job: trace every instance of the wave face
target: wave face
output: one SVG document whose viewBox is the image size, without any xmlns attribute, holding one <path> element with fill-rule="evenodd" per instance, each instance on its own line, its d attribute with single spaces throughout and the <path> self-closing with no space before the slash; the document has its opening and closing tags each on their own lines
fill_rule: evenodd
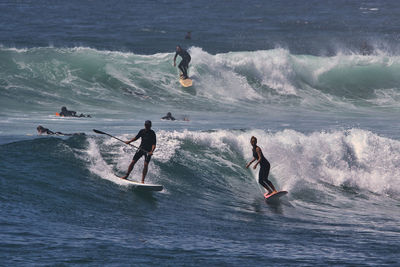
<svg viewBox="0 0 400 267">
<path fill-rule="evenodd" d="M 82 254 L 79 243 L 91 248 L 100 246 L 105 252 L 118 246 L 128 261 L 137 263 L 149 260 L 149 253 L 158 252 L 151 257 L 152 262 L 162 263 L 168 254 L 172 263 L 190 263 L 193 259 L 178 257 L 184 253 L 194 253 L 201 262 L 221 263 L 219 258 L 210 259 L 207 253 L 210 249 L 224 254 L 224 261 L 233 264 L 248 261 L 259 263 L 266 260 L 264 245 L 268 242 L 273 252 L 269 258 L 278 264 L 307 258 L 313 262 L 324 263 L 315 259 L 315 251 L 319 251 L 320 258 L 332 257 L 332 251 L 341 250 L 352 256 L 369 251 L 378 244 L 386 249 L 373 253 L 373 262 L 397 262 L 397 249 L 391 249 L 398 239 L 398 216 L 396 204 L 400 199 L 399 166 L 400 142 L 378 136 L 366 130 L 353 129 L 345 131 L 317 132 L 306 135 L 290 129 L 273 133 L 258 130 L 240 131 L 158 131 L 159 146 L 150 164 L 147 182 L 164 184 L 165 190 L 152 196 L 135 191 L 114 175 L 125 172 L 134 151 L 127 146 L 112 139 L 99 137 L 43 138 L 0 145 L 0 160 L 6 167 L 0 167 L 2 232 L 7 237 L 2 245 L 12 250 L 17 246 L 19 251 L 26 251 L 23 257 L 28 262 L 37 262 L 42 256 L 30 247 L 40 241 L 41 249 L 52 249 L 50 261 L 62 262 L 61 258 L 80 262 L 102 263 L 117 260 L 112 254 L 106 259 L 87 252 Z M 261 197 L 262 192 L 257 183 L 257 171 L 243 168 L 251 156 L 249 140 L 252 135 L 257 136 L 264 153 L 272 165 L 270 179 L 279 189 L 290 191 L 287 199 L 277 206 L 266 206 Z M 332 258 L 342 264 L 358 264 L 366 259 L 357 257 Z M 307 249 L 288 260 L 284 255 L 303 246 L 297 240 L 307 240 Z M 141 175 L 142 161 L 139 161 L 131 175 L 131 179 L 138 180 Z M 274 230 L 273 237 L 260 235 L 266 228 Z M 335 242 L 328 245 L 320 240 L 321 236 Z M 78 245 L 65 247 L 63 240 Z M 118 261 L 128 263 L 118 253 Z M 285 250 L 278 249 L 285 239 Z M 13 262 L 9 257 L 2 262 Z M 135 254 L 134 258 L 124 251 Z M 370 241 L 363 243 L 366 237 Z"/>
<path fill-rule="evenodd" d="M 377 52 L 371 55 L 341 54 L 330 57 L 322 57 L 303 55 L 294 55 L 283 49 L 249 52 L 234 52 L 212 55 L 197 47 L 190 47 L 192 58 L 190 73 L 196 85 L 190 89 L 182 89 L 177 80 L 177 69 L 172 67 L 173 53 L 163 53 L 148 55 L 97 50 L 88 48 L 33 48 L 21 50 L 0 48 L 0 96 L 1 112 L 53 111 L 64 105 L 102 114 L 124 113 L 131 111 L 162 109 L 168 108 L 198 111 L 210 111 L 249 112 L 274 108 L 280 110 L 292 108 L 319 111 L 337 111 L 341 110 L 356 111 L 381 110 L 398 111 L 400 96 L 400 58 Z"/>
<path fill-rule="evenodd" d="M 398 198 L 400 197 L 399 168 L 400 141 L 382 137 L 368 131 L 359 129 L 351 129 L 328 132 L 316 132 L 306 135 L 293 130 L 286 130 L 275 133 L 267 133 L 261 130 L 241 131 L 234 131 L 222 130 L 207 132 L 189 131 L 178 132 L 160 131 L 157 136 L 161 143 L 154 157 L 157 167 L 154 173 L 150 174 L 156 182 L 160 182 L 169 177 L 175 177 L 183 168 L 199 174 L 207 180 L 208 187 L 223 191 L 226 184 L 237 183 L 238 191 L 242 187 L 247 187 L 249 182 L 257 185 L 258 173 L 246 171 L 243 167 L 246 161 L 252 157 L 251 147 L 248 143 L 252 135 L 257 136 L 259 145 L 271 163 L 272 167 L 272 179 L 282 190 L 299 191 L 309 187 L 315 190 L 324 187 L 338 187 L 351 188 L 356 191 L 361 191 Z M 112 172 L 119 171 L 124 173 L 129 164 L 131 151 L 117 141 L 113 140 L 100 141 L 91 139 L 86 153 L 91 172 L 105 179 L 112 176 Z M 190 186 L 181 190 L 191 191 L 196 187 Z M 246 176 L 254 177 L 254 181 L 241 178 Z M 140 167 L 133 176 L 140 177 Z M 218 181 L 210 178 L 214 176 L 219 177 Z M 166 166 L 176 166 L 170 169 Z M 127 139 L 126 135 L 120 138 Z"/>
<path fill-rule="evenodd" d="M 198 189 L 215 191 L 209 204 L 221 198 L 216 192 L 221 193 L 228 189 L 235 193 L 238 199 L 245 199 L 245 195 L 255 189 L 254 194 L 258 192 L 257 186 L 258 172 L 243 167 L 252 157 L 251 147 L 249 141 L 252 136 L 256 136 L 264 154 L 271 163 L 271 180 L 282 190 L 292 191 L 294 200 L 305 190 L 323 191 L 326 195 L 337 194 L 336 190 L 350 189 L 358 193 L 365 193 L 400 199 L 399 167 L 400 141 L 378 136 L 369 131 L 357 129 L 330 132 L 316 132 L 306 135 L 293 130 L 285 130 L 274 133 L 270 133 L 259 130 L 238 131 L 232 130 L 205 131 L 158 131 L 157 136 L 159 145 L 153 157 L 148 177 L 148 182 L 164 184 L 168 195 L 183 192 L 197 198 L 203 198 L 202 194 Z M 21 141 L 2 145 L 2 160 L 10 163 L 10 168 L 16 168 L 16 158 L 7 157 L 7 152 L 28 154 L 19 158 L 28 164 L 36 158 L 36 165 L 31 168 L 51 166 L 55 171 L 61 165 L 71 166 L 62 170 L 67 174 L 92 177 L 88 182 L 105 180 L 123 187 L 127 187 L 123 180 L 118 179 L 115 175 L 125 173 L 134 152 L 131 148 L 111 138 L 86 137 L 82 136 L 67 139 L 51 138 L 41 138 L 29 141 Z M 137 180 L 141 175 L 141 163 L 135 167 L 131 177 Z M 40 183 L 44 182 L 40 175 L 34 174 L 25 178 L 27 183 L 31 183 L 31 176 Z M 13 172 L 9 170 L 2 171 L 8 175 Z M 129 137 L 121 134 L 121 140 Z M 52 175 L 47 170 L 45 176 Z M 306 201 L 309 196 L 303 195 Z"/>
</svg>

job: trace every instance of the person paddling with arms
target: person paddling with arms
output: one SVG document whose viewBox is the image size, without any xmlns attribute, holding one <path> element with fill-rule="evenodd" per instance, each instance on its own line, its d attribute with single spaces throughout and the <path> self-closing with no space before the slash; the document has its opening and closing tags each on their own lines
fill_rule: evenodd
<svg viewBox="0 0 400 267">
<path fill-rule="evenodd" d="M 252 146 L 253 158 L 246 166 L 246 168 L 250 168 L 249 167 L 253 162 L 257 160 L 256 164 L 253 167 L 253 169 L 256 169 L 258 164 L 260 164 L 259 178 L 258 182 L 268 191 L 268 195 L 272 194 L 277 192 L 277 191 L 271 181 L 268 180 L 268 177 L 270 169 L 270 164 L 266 158 L 264 156 L 261 149 L 257 144 L 257 138 L 253 136 L 252 135 L 250 142 Z"/>
<path fill-rule="evenodd" d="M 145 157 L 144 161 L 144 165 L 142 173 L 142 182 L 143 184 L 148 171 L 148 165 L 155 149 L 156 149 L 156 136 L 155 132 L 151 128 L 152 124 L 150 120 L 146 120 L 145 125 L 144 123 L 145 128 L 140 130 L 136 136 L 130 140 L 124 143 L 129 144 L 141 138 L 141 143 L 130 164 L 128 168 L 127 172 L 125 176 L 121 177 L 123 179 L 127 179 L 133 169 L 134 166 L 139 159 L 143 156 Z"/>
</svg>

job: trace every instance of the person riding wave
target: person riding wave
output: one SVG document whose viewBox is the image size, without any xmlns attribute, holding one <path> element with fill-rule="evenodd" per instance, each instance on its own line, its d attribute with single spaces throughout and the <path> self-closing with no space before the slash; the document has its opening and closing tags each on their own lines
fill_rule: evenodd
<svg viewBox="0 0 400 267">
<path fill-rule="evenodd" d="M 178 55 L 182 58 L 182 60 L 178 66 L 182 73 L 182 76 L 180 76 L 184 79 L 188 79 L 188 75 L 187 73 L 189 65 L 190 60 L 191 62 L 191 57 L 189 53 L 178 45 L 176 48 L 176 53 L 173 60 L 174 62 L 174 68 L 176 65 L 176 59 Z"/>
<path fill-rule="evenodd" d="M 269 173 L 270 169 L 270 165 L 269 161 L 265 158 L 260 147 L 258 146 L 257 145 L 257 138 L 253 136 L 252 135 L 250 142 L 252 146 L 253 158 L 246 166 L 247 169 L 254 161 L 257 161 L 253 168 L 254 169 L 256 169 L 258 164 L 260 164 L 259 179 L 258 181 L 260 185 L 262 185 L 268 192 L 268 194 L 276 193 L 277 191 L 272 183 L 268 178 Z"/>
<path fill-rule="evenodd" d="M 148 171 L 148 166 L 154 151 L 156 148 L 156 136 L 155 132 L 151 128 L 152 124 L 150 120 L 146 120 L 144 124 L 145 128 L 140 130 L 137 135 L 133 138 L 124 143 L 129 144 L 141 138 L 141 143 L 130 164 L 127 171 L 125 176 L 121 177 L 123 179 L 127 179 L 134 167 L 138 160 L 144 155 L 144 165 L 142 173 L 142 182 L 143 184 Z"/>
</svg>

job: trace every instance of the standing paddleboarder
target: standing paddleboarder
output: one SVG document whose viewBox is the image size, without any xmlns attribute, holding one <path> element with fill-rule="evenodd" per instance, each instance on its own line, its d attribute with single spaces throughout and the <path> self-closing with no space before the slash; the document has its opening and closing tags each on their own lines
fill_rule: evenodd
<svg viewBox="0 0 400 267">
<path fill-rule="evenodd" d="M 150 120 L 146 120 L 144 124 L 145 128 L 140 130 L 136 136 L 130 140 L 124 143 L 129 144 L 135 141 L 141 137 L 141 143 L 130 164 L 127 172 L 125 176 L 121 177 L 123 179 L 127 179 L 137 161 L 143 156 L 145 157 L 144 163 L 144 167 L 142 173 L 142 183 L 144 183 L 145 178 L 147 174 L 149 162 L 153 153 L 156 148 L 156 136 L 155 132 L 151 128 L 152 124 Z"/>
</svg>

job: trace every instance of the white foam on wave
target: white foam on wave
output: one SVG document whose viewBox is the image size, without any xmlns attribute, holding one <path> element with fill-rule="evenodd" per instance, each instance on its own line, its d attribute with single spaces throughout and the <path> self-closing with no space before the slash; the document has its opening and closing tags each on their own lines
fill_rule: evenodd
<svg viewBox="0 0 400 267">
<path fill-rule="evenodd" d="M 322 187 L 321 182 L 330 184 L 334 186 L 348 186 L 381 194 L 392 194 L 396 195 L 400 193 L 400 141 L 379 136 L 369 131 L 358 129 L 350 130 L 341 130 L 330 132 L 317 132 L 307 135 L 291 130 L 286 130 L 275 133 L 270 133 L 260 130 L 241 132 L 222 130 L 214 132 L 208 132 L 186 131 L 169 133 L 170 138 L 175 138 L 183 140 L 190 140 L 196 143 L 230 153 L 240 153 L 245 160 L 243 166 L 252 158 L 250 139 L 254 134 L 258 139 L 258 144 L 271 164 L 271 176 L 280 190 L 291 190 L 311 184 L 317 187 Z M 252 170 L 253 178 L 257 181 L 258 175 L 258 168 L 257 171 Z"/>
<path fill-rule="evenodd" d="M 127 182 L 115 176 L 113 172 L 112 166 L 108 164 L 107 163 L 103 158 L 100 152 L 99 147 L 94 139 L 88 139 L 89 145 L 86 151 L 85 150 L 87 156 L 86 160 L 90 161 L 89 169 L 91 172 L 102 178 L 113 182 L 122 186 L 127 186 L 128 184 Z"/>
<path fill-rule="evenodd" d="M 288 50 L 282 49 L 273 49 L 275 50 L 248 52 L 235 52 L 217 55 L 217 57 L 224 65 L 237 70 L 246 70 L 256 77 L 261 80 L 261 84 L 263 84 L 274 90 L 278 93 L 284 95 L 297 95 L 297 90 L 293 83 L 295 76 L 295 70 L 293 69 L 292 58 Z"/>
<path fill-rule="evenodd" d="M 188 140 L 207 149 L 198 153 L 194 151 L 184 151 L 187 167 L 198 168 L 218 166 L 232 169 L 243 168 L 253 158 L 250 143 L 251 136 L 257 136 L 258 144 L 271 164 L 270 178 L 278 189 L 292 191 L 307 189 L 323 189 L 326 183 L 336 187 L 351 187 L 357 190 L 364 190 L 379 194 L 386 194 L 397 197 L 400 193 L 400 141 L 379 136 L 369 131 L 357 129 L 316 132 L 309 134 L 305 134 L 292 130 L 285 130 L 274 133 L 266 132 L 262 130 L 241 131 L 221 130 L 211 132 L 193 131 L 161 131 L 157 133 L 158 140 L 157 149 L 154 154 L 146 181 L 155 183 L 159 180 L 169 179 L 158 164 L 153 162 L 167 163 L 172 160 L 178 150 L 182 150 L 182 143 Z M 100 143 L 94 139 L 88 139 L 89 145 L 84 152 L 85 157 L 89 164 L 89 170 L 100 177 L 121 185 L 126 185 L 125 181 L 116 177 L 113 168 L 122 173 L 126 171 L 135 151 L 118 141 L 111 139 L 104 139 Z M 142 161 L 138 161 L 131 175 L 136 182 L 140 180 L 142 169 Z M 249 169 L 255 184 L 258 179 L 258 170 Z M 224 155 L 236 156 L 236 162 L 226 159 Z M 121 135 L 120 139 L 126 139 L 131 137 Z M 222 153 L 215 154 L 215 149 Z M 241 157 L 244 162 L 237 162 Z"/>
<path fill-rule="evenodd" d="M 21 48 L 9 47 L 5 47 L 2 45 L 0 45 L 0 50 L 6 51 L 10 51 L 20 53 L 25 53 L 31 49 L 25 48 Z"/>
<path fill-rule="evenodd" d="M 170 132 L 162 130 L 162 131 L 157 132 L 157 141 L 158 145 L 157 146 L 156 153 L 154 153 L 154 159 L 164 163 L 168 162 L 175 154 L 178 149 L 179 149 L 181 145 L 181 141 L 180 140 L 176 138 L 176 132 Z"/>
<path fill-rule="evenodd" d="M 270 50 L 233 52 L 212 55 L 198 47 L 188 49 L 192 56 L 189 72 L 194 81 L 194 87 L 187 91 L 182 89 L 177 78 L 178 70 L 172 66 L 173 53 L 161 53 L 150 55 L 140 55 L 128 52 L 103 51 L 85 47 L 67 48 L 53 48 L 47 47 L 16 51 L 26 55 L 13 55 L 13 49 L 7 54 L 20 70 L 16 75 L 5 75 L 4 88 L 23 88 L 25 93 L 32 101 L 33 108 L 43 99 L 45 105 L 50 107 L 53 101 L 63 102 L 67 95 L 69 102 L 78 105 L 102 105 L 106 102 L 122 104 L 133 101 L 140 106 L 144 96 L 150 105 L 172 105 L 184 102 L 184 108 L 191 107 L 203 110 L 206 106 L 213 107 L 217 104 L 221 106 L 222 110 L 236 106 L 240 109 L 254 104 L 258 108 L 263 109 L 266 102 L 275 105 L 299 105 L 319 110 L 324 109 L 360 108 L 356 101 L 386 106 L 386 95 L 383 90 L 397 90 L 396 85 L 399 81 L 396 75 L 400 67 L 400 57 L 374 51 L 374 55 L 365 55 L 340 53 L 331 57 L 322 57 L 306 55 L 293 55 L 288 50 L 280 48 Z M 125 92 L 130 92 L 134 98 L 127 98 Z M 35 77 L 35 83 L 30 82 L 31 77 Z M 2 52 L 8 49 L 0 48 Z"/>
<path fill-rule="evenodd" d="M 239 100 L 247 99 L 251 100 L 256 99 L 261 99 L 261 96 L 248 84 L 246 77 L 236 72 L 232 67 L 227 64 L 226 58 L 226 54 L 211 55 L 201 49 L 202 48 L 192 47 L 189 51 L 192 57 L 190 72 L 190 76 L 194 77 L 197 86 L 201 87 L 203 90 L 199 90 L 198 94 L 206 97 L 212 99 L 218 98 L 223 101 L 235 102 Z"/>
<path fill-rule="evenodd" d="M 376 98 L 374 98 L 367 101 L 370 102 L 381 107 L 399 107 L 400 105 L 400 87 L 399 89 L 393 88 L 389 89 L 378 89 L 374 90 L 374 94 L 376 95 Z"/>
<path fill-rule="evenodd" d="M 366 190 L 381 194 L 390 193 L 400 194 L 400 168 L 400 142 L 379 136 L 371 132 L 358 129 L 352 129 L 344 131 L 324 132 L 316 132 L 309 135 L 302 134 L 293 130 L 287 130 L 273 134 L 268 134 L 260 132 L 254 132 L 259 138 L 259 144 L 270 161 L 273 167 L 278 166 L 272 172 L 278 181 L 282 180 L 288 189 L 300 186 L 303 180 L 317 185 L 321 181 L 337 186 L 349 186 Z"/>
</svg>

